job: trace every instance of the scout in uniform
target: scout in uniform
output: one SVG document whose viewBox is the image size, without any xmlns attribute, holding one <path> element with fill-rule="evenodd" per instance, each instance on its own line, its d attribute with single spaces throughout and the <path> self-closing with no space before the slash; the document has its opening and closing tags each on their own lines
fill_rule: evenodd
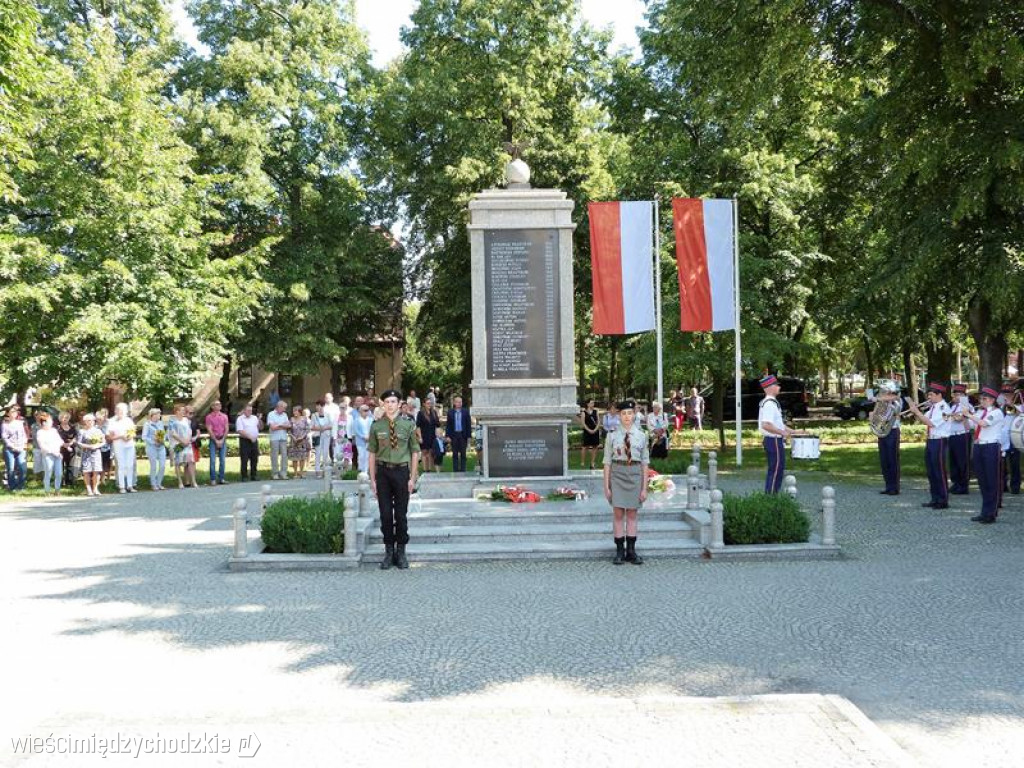
<svg viewBox="0 0 1024 768">
<path fill-rule="evenodd" d="M 965 420 L 966 415 L 974 410 L 967 396 L 966 384 L 957 382 L 953 387 L 954 402 L 950 405 L 950 413 L 948 447 L 949 451 L 951 483 L 950 494 L 965 495 L 969 493 L 970 469 L 970 453 L 971 433 Z"/>
<path fill-rule="evenodd" d="M 918 421 L 927 427 L 927 436 L 925 460 L 928 477 L 931 500 L 921 506 L 943 509 L 948 508 L 948 479 L 946 467 L 946 455 L 950 421 L 950 407 L 944 398 L 946 387 L 936 382 L 930 382 L 927 394 L 930 407 L 926 415 L 915 402 L 910 401 L 909 406 L 912 413 Z"/>
<path fill-rule="evenodd" d="M 416 484 L 420 448 L 416 436 L 416 426 L 413 421 L 401 417 L 400 410 L 401 394 L 389 388 L 381 395 L 384 411 L 382 418 L 371 423 L 368 444 L 369 459 L 368 470 L 371 487 L 377 496 L 381 523 L 381 529 L 385 544 L 385 555 L 380 564 L 380 569 L 388 569 L 393 565 L 401 569 L 409 568 L 405 549 L 409 540 L 407 516 L 409 498 Z"/>
<path fill-rule="evenodd" d="M 994 523 L 998 514 L 1000 483 L 1001 450 L 1000 439 L 1004 418 L 1003 411 L 995 405 L 998 395 L 994 388 L 984 386 L 979 393 L 980 407 L 966 417 L 967 422 L 974 428 L 973 464 L 974 472 L 977 479 L 982 498 L 982 509 L 980 514 L 971 518 L 972 521 L 987 524 Z"/>
<path fill-rule="evenodd" d="M 763 439 L 763 446 L 767 456 L 768 465 L 765 484 L 765 493 L 778 493 L 781 486 L 785 467 L 785 438 L 793 432 L 784 424 L 781 408 L 776 398 L 781 388 L 775 375 L 770 374 L 760 379 L 760 385 L 766 395 L 759 405 L 759 431 Z"/>
<path fill-rule="evenodd" d="M 616 552 L 613 564 L 620 565 L 627 561 L 639 566 L 644 561 L 635 549 L 637 534 L 637 511 L 642 505 L 647 495 L 647 469 L 649 462 L 649 448 L 647 436 L 635 419 L 635 403 L 630 399 L 618 404 L 620 425 L 608 434 L 605 444 L 604 461 L 604 488 L 606 497 L 613 507 L 613 530 Z"/>
</svg>

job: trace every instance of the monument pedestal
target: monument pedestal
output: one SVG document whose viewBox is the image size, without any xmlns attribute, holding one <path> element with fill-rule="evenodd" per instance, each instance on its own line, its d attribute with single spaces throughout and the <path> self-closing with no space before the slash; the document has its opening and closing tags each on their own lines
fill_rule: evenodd
<svg viewBox="0 0 1024 768">
<path fill-rule="evenodd" d="M 576 399 L 577 382 L 574 375 L 574 333 L 572 267 L 573 202 L 561 191 L 538 189 L 520 188 L 487 190 L 471 200 L 469 230 L 472 258 L 473 324 L 473 413 L 483 430 L 483 478 L 492 479 L 536 477 L 568 478 L 568 424 L 580 412 Z"/>
</svg>

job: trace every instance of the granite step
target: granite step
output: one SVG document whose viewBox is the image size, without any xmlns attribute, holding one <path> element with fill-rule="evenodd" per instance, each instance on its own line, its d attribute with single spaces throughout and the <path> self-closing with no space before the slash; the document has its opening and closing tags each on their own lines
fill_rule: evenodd
<svg viewBox="0 0 1024 768">
<path fill-rule="evenodd" d="M 465 541 L 514 542 L 520 540 L 529 547 L 531 541 L 548 540 L 563 542 L 584 539 L 607 539 L 611 534 L 611 520 L 606 518 L 599 521 L 564 524 L 542 524 L 521 522 L 511 525 L 434 525 L 422 526 L 411 523 L 409 528 L 411 543 L 435 543 Z M 689 524 L 680 520 L 656 520 L 644 519 L 642 526 L 643 537 L 652 539 L 694 538 L 693 529 Z M 377 543 L 383 540 L 379 530 L 370 530 L 369 543 Z"/>
<path fill-rule="evenodd" d="M 580 559 L 610 559 L 614 554 L 614 545 L 608 535 L 595 539 L 584 539 L 576 541 L 531 541 L 521 540 L 514 542 L 447 542 L 436 544 L 410 542 L 407 548 L 408 557 L 414 562 L 442 562 L 525 559 L 536 560 Z M 637 549 L 644 558 L 673 557 L 702 557 L 704 550 L 695 540 L 687 538 L 659 540 L 645 540 L 642 534 Z M 382 543 L 376 543 L 369 546 L 363 556 L 363 565 L 375 566 L 383 555 L 384 548 Z"/>
</svg>

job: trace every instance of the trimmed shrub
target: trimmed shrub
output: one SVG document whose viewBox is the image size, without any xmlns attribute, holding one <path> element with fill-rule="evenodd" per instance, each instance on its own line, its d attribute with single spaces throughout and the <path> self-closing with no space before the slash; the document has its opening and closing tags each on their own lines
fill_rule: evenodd
<svg viewBox="0 0 1024 768">
<path fill-rule="evenodd" d="M 726 544 L 754 544 L 807 542 L 810 534 L 810 522 L 795 500 L 786 493 L 770 494 L 759 492 L 744 496 L 724 494 L 724 540 Z"/>
<path fill-rule="evenodd" d="M 340 554 L 343 550 L 343 521 L 344 501 L 340 498 L 321 495 L 313 498 L 301 498 L 295 497 L 282 499 L 269 505 L 263 516 L 261 529 L 263 541 L 269 553 Z"/>
</svg>

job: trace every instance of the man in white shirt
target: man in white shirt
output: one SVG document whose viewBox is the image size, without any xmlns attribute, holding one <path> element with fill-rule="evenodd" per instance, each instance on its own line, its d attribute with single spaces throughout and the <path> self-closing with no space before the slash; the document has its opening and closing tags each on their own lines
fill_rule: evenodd
<svg viewBox="0 0 1024 768">
<path fill-rule="evenodd" d="M 979 393 L 980 406 L 973 412 L 967 415 L 966 421 L 974 430 L 973 467 L 982 497 L 982 509 L 979 515 L 972 517 L 972 521 L 987 524 L 994 523 L 998 514 L 1001 485 L 1001 454 L 1000 435 L 1005 417 L 1003 411 L 995 405 L 999 394 L 993 387 L 983 387 Z"/>
<path fill-rule="evenodd" d="M 326 435 L 321 436 L 321 440 L 328 439 L 329 445 L 329 453 L 332 463 L 334 460 L 334 446 L 337 435 L 338 424 L 340 418 L 341 408 L 338 404 L 334 402 L 334 396 L 330 391 L 324 394 L 324 408 L 323 413 L 330 420 L 331 428 L 329 439 Z"/>
<path fill-rule="evenodd" d="M 283 400 L 279 400 L 272 411 L 267 415 L 267 424 L 270 435 L 270 446 L 272 479 L 287 479 L 287 451 L 289 431 L 291 426 L 290 419 L 287 413 L 287 403 Z"/>
<path fill-rule="evenodd" d="M 948 477 L 946 467 L 947 442 L 950 432 L 950 407 L 944 398 L 946 387 L 938 382 L 929 382 L 927 397 L 930 408 L 926 416 L 915 402 L 911 401 L 908 406 L 916 419 L 927 427 L 927 436 L 925 460 L 928 477 L 931 500 L 921 505 L 937 509 L 948 509 Z"/>
<path fill-rule="evenodd" d="M 785 440 L 792 432 L 784 423 L 780 406 L 776 398 L 781 388 L 775 375 L 769 374 L 759 381 L 765 396 L 759 405 L 759 431 L 762 436 L 768 464 L 765 486 L 765 493 L 779 493 L 785 468 Z"/>
<path fill-rule="evenodd" d="M 260 419 L 253 412 L 253 407 L 251 403 L 246 405 L 243 411 L 236 419 L 235 429 L 239 436 L 239 450 L 241 465 L 241 481 L 257 480 L 257 470 L 259 459 L 259 447 L 258 438 L 260 426 Z"/>
</svg>

